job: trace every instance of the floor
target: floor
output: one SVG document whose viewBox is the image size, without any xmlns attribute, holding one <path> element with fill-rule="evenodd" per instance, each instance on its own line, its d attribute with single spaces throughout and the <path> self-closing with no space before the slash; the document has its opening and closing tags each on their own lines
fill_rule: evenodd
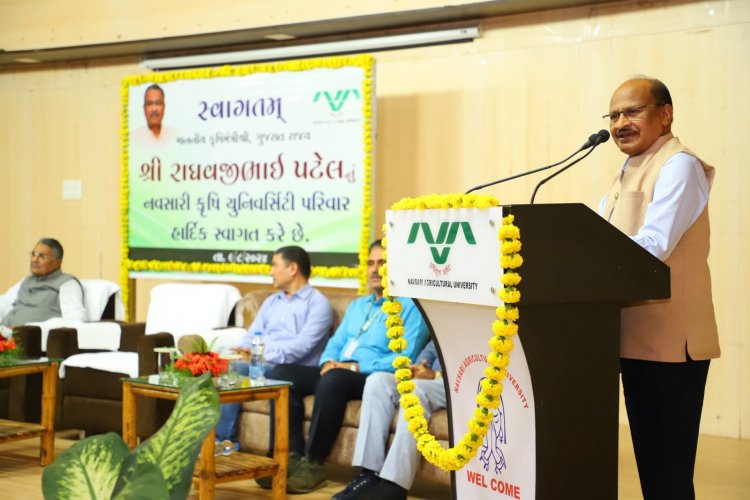
<svg viewBox="0 0 750 500">
<path fill-rule="evenodd" d="M 750 500 L 750 440 L 741 440 L 708 436 L 700 436 L 695 478 L 696 498 L 707 500 Z M 10 500 L 31 500 L 42 499 L 41 480 L 42 469 L 37 462 L 38 446 L 31 440 L 0 444 L 0 498 Z M 619 474 L 619 500 L 641 499 L 634 459 L 627 426 L 620 426 Z M 220 485 L 217 489 L 216 500 L 253 499 L 270 499 L 270 492 L 259 488 L 253 480 Z M 341 490 L 355 473 L 354 469 L 346 467 L 329 467 L 329 483 L 322 489 L 306 495 L 292 495 L 288 497 L 310 500 L 330 499 L 332 495 Z M 410 493 L 410 498 L 438 500 L 451 498 L 451 489 L 444 485 L 417 482 Z M 59 438 L 56 443 L 57 454 L 71 445 L 75 441 Z M 191 500 L 198 500 L 198 494 L 194 489 L 188 497 Z"/>
</svg>

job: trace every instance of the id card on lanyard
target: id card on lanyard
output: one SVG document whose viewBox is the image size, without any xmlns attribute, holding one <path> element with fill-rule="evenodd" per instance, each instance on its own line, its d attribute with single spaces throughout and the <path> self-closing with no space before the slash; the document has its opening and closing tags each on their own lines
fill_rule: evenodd
<svg viewBox="0 0 750 500">
<path fill-rule="evenodd" d="M 376 318 L 380 316 L 381 312 L 379 308 L 374 314 L 370 315 L 372 311 L 373 302 L 370 302 L 367 312 L 365 316 L 365 321 L 362 325 L 358 334 L 357 337 L 348 342 L 342 352 L 342 360 L 347 360 L 352 359 L 353 354 L 358 346 L 360 336 L 368 330 Z"/>
</svg>

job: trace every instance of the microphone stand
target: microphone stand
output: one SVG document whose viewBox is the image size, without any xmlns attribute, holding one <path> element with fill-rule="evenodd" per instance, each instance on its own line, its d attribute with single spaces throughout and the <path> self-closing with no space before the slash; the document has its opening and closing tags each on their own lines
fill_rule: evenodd
<svg viewBox="0 0 750 500">
<path fill-rule="evenodd" d="M 468 194 L 472 192 L 480 189 L 498 184 L 521 177 L 539 172 L 559 165 L 567 161 L 580 152 L 585 148 L 580 148 L 572 154 L 564 159 L 556 163 L 538 168 L 530 171 L 520 173 L 509 177 L 494 181 L 484 184 L 476 186 L 468 190 L 465 194 Z"/>
<path fill-rule="evenodd" d="M 530 204 L 534 204 L 534 200 L 538 190 L 541 186 L 550 180 L 582 160 L 588 156 L 595 149 L 598 144 L 594 144 L 596 145 L 592 145 L 586 154 L 579 158 L 578 158 L 569 164 L 564 166 L 560 169 L 551 175 L 541 180 L 536 186 L 531 197 Z"/>
</svg>

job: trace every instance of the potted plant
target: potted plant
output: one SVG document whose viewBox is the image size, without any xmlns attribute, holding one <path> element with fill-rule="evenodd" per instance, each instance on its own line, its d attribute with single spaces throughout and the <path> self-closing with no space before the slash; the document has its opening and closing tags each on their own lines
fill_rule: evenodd
<svg viewBox="0 0 750 500">
<path fill-rule="evenodd" d="M 182 387 L 174 409 L 166 423 L 153 435 L 133 450 L 129 450 L 120 436 L 114 433 L 89 437 L 69 448 L 44 470 L 42 478 L 44 499 L 66 499 L 85 500 L 146 498 L 152 500 L 186 498 L 190 490 L 194 468 L 203 441 L 219 420 L 219 398 L 209 373 L 202 376 L 188 380 Z"/>
</svg>

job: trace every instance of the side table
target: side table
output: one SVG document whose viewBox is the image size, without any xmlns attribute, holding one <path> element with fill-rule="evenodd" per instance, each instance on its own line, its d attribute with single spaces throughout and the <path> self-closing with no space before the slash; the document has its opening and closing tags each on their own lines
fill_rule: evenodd
<svg viewBox="0 0 750 500">
<path fill-rule="evenodd" d="M 54 425 L 58 375 L 58 361 L 47 358 L 20 358 L 4 362 L 0 367 L 0 378 L 25 375 L 43 372 L 42 405 L 41 423 L 37 424 L 0 419 L 0 443 L 40 437 L 40 465 L 45 466 L 50 464 L 54 459 L 54 444 L 55 434 Z"/>
<path fill-rule="evenodd" d="M 272 458 L 241 452 L 234 452 L 228 456 L 215 456 L 215 430 L 211 431 L 202 444 L 200 457 L 195 469 L 194 480 L 199 489 L 199 499 L 204 500 L 214 499 L 215 495 L 215 484 L 265 476 L 273 476 L 272 499 L 286 499 L 286 481 L 288 462 L 288 414 L 289 382 L 272 380 L 267 380 L 264 386 L 251 386 L 248 377 L 241 377 L 234 387 L 217 387 L 221 403 L 238 403 L 257 400 L 273 400 L 275 413 L 275 438 Z M 176 400 L 179 395 L 179 387 L 163 383 L 157 374 L 146 377 L 132 378 L 123 378 L 123 438 L 128 447 L 133 448 L 137 445 L 136 426 L 136 396 Z"/>
</svg>

